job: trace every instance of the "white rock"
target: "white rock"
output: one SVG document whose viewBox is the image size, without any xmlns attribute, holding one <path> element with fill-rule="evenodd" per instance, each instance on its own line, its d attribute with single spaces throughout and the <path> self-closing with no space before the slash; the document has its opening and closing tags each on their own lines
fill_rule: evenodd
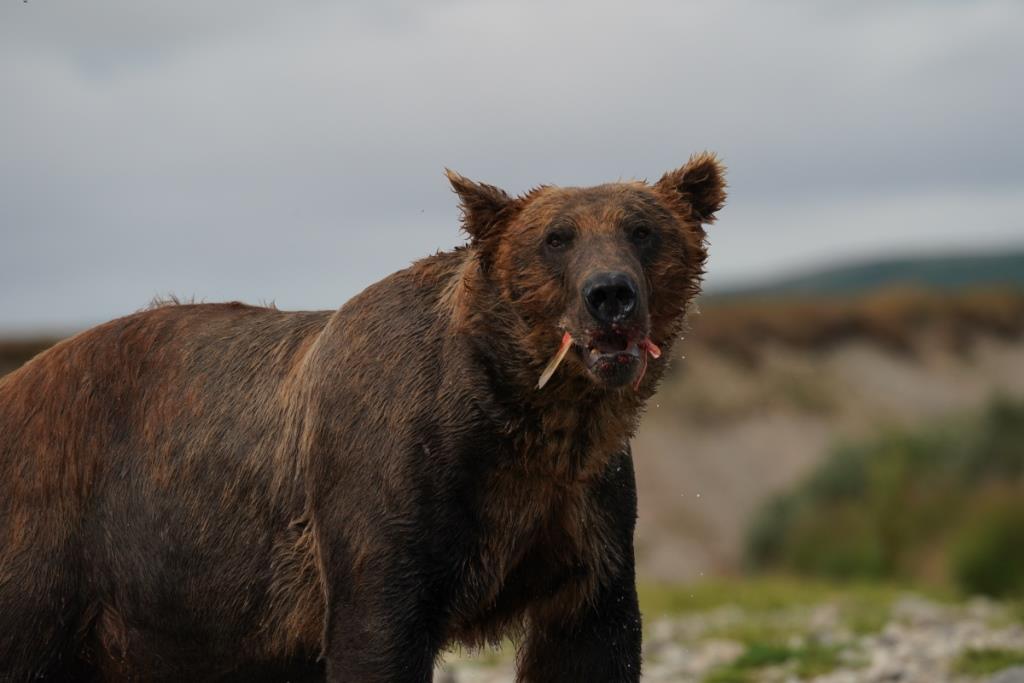
<svg viewBox="0 0 1024 683">
<path fill-rule="evenodd" d="M 1024 666 L 1016 666 L 997 673 L 988 680 L 988 683 L 1024 683 Z"/>
</svg>

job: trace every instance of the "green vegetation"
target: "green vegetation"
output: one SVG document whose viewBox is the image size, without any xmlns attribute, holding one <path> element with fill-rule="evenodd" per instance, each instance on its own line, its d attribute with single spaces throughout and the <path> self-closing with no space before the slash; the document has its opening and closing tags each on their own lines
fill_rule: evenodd
<svg viewBox="0 0 1024 683">
<path fill-rule="evenodd" d="M 1004 495 L 988 501 L 965 522 L 953 544 L 952 553 L 952 571 L 957 583 L 969 592 L 1000 596 L 1011 595 L 1024 595 L 1024 517 L 1024 502 L 1021 498 Z"/>
<path fill-rule="evenodd" d="M 792 667 L 793 672 L 800 678 L 804 679 L 825 674 L 835 669 L 840 665 L 839 648 L 813 643 L 794 647 L 770 642 L 756 642 L 748 644 L 744 653 L 732 663 L 716 669 L 705 679 L 706 683 L 747 683 L 752 680 L 755 671 L 768 667 L 785 665 Z"/>
<path fill-rule="evenodd" d="M 958 673 L 970 676 L 980 676 L 989 675 L 1014 666 L 1024 666 L 1024 650 L 980 649 L 967 649 L 958 659 L 954 665 L 954 670 Z"/>
<path fill-rule="evenodd" d="M 862 622 L 874 614 L 886 614 L 891 604 L 904 590 L 902 586 L 882 583 L 852 582 L 837 583 L 825 580 L 811 580 L 783 577 L 764 576 L 741 579 L 715 579 L 687 585 L 643 584 L 639 585 L 639 597 L 642 610 L 646 617 L 707 611 L 726 605 L 732 605 L 750 613 L 805 607 L 832 601 L 839 605 L 841 614 L 848 615 L 852 621 Z M 932 591 L 931 597 L 946 597 Z"/>
<path fill-rule="evenodd" d="M 965 592 L 1004 596 L 1024 595 L 1024 404 L 997 399 L 979 419 L 954 421 L 913 432 L 894 431 L 868 442 L 840 447 L 812 476 L 794 491 L 769 502 L 749 529 L 746 551 L 751 568 L 841 579 L 904 581 L 941 578 L 952 580 Z"/>
<path fill-rule="evenodd" d="M 712 630 L 708 635 L 749 644 L 761 641 L 784 642 L 792 636 L 809 636 L 801 618 L 780 622 L 778 614 L 787 612 L 798 615 L 815 606 L 827 604 L 836 606 L 838 621 L 856 635 L 878 632 L 889 619 L 892 604 L 900 597 L 912 592 L 942 603 L 953 602 L 957 596 L 951 591 L 936 587 L 879 581 L 838 581 L 826 579 L 760 575 L 741 578 L 705 580 L 698 583 L 679 585 L 642 583 L 638 586 L 641 609 L 647 623 L 660 616 L 707 612 L 725 606 L 741 609 L 745 617 L 739 622 Z M 1024 602 L 1020 612 L 1024 616 Z"/>
</svg>

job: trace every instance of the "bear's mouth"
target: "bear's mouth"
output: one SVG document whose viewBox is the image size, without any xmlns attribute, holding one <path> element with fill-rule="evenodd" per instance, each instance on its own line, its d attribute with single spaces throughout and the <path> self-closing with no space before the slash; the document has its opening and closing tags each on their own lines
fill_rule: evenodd
<svg viewBox="0 0 1024 683">
<path fill-rule="evenodd" d="M 647 368 L 648 356 L 657 359 L 661 354 L 660 348 L 650 339 L 646 333 L 638 330 L 626 330 L 615 327 L 592 331 L 582 352 L 584 363 L 590 372 L 608 386 L 619 386 L 632 383 L 634 389 L 638 390 Z"/>
<path fill-rule="evenodd" d="M 602 329 L 591 333 L 587 342 L 581 349 L 584 363 L 588 371 L 606 386 L 615 387 L 632 383 L 634 390 L 638 389 L 647 369 L 648 353 L 655 354 L 646 334 L 616 329 Z"/>
<path fill-rule="evenodd" d="M 621 330 L 611 329 L 592 332 L 584 350 L 584 360 L 587 366 L 592 369 L 600 363 L 614 362 L 621 364 L 628 364 L 640 359 L 641 353 L 639 341 L 647 338 L 633 335 Z"/>
<path fill-rule="evenodd" d="M 575 348 L 588 371 L 606 384 L 616 386 L 625 384 L 632 380 L 634 388 L 638 388 L 647 368 L 648 355 L 655 359 L 660 358 L 661 350 L 645 333 L 614 328 L 589 331 L 586 341 L 576 339 L 567 331 L 563 334 L 562 343 L 542 373 L 537 388 L 542 388 L 552 376 L 570 348 Z"/>
</svg>

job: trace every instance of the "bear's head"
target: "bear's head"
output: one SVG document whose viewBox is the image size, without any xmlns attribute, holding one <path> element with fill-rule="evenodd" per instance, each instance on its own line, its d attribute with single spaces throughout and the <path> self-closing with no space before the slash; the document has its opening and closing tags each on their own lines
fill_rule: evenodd
<svg viewBox="0 0 1024 683">
<path fill-rule="evenodd" d="M 588 188 L 542 186 L 516 198 L 493 186 L 474 182 L 450 171 L 448 176 L 461 201 L 463 225 L 477 259 L 479 276 L 497 295 L 511 320 L 509 333 L 535 373 L 564 359 L 561 372 L 582 376 L 598 387 L 613 388 L 639 384 L 649 363 L 681 333 L 686 308 L 699 288 L 706 256 L 704 224 L 710 223 L 725 201 L 724 169 L 714 155 L 703 152 L 652 184 L 637 181 L 612 183 Z"/>
</svg>

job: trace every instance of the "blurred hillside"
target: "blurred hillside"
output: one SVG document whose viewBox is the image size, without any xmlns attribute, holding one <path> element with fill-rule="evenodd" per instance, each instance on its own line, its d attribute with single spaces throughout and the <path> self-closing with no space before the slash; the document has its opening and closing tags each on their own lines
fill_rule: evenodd
<svg viewBox="0 0 1024 683">
<path fill-rule="evenodd" d="M 675 351 L 681 354 L 648 411 L 634 444 L 640 490 L 638 561 L 645 575 L 667 582 L 741 570 L 743 539 L 750 521 L 766 500 L 801 483 L 825 458 L 836 443 L 866 437 L 888 430 L 934 424 L 947 418 L 981 410 L 995 395 L 1024 396 L 1024 290 L 1002 289 L 947 292 L 893 288 L 857 297 L 784 297 L 710 301 L 691 320 L 691 333 Z"/>
<path fill-rule="evenodd" d="M 17 368 L 34 356 L 47 348 L 57 341 L 55 338 L 41 337 L 42 338 L 5 340 L 0 340 L 0 376 Z"/>
<path fill-rule="evenodd" d="M 995 396 L 1024 397 L 1024 288 L 994 287 L 983 275 L 1024 274 L 1010 266 L 1024 256 L 994 257 L 986 266 L 976 259 L 962 261 L 959 275 L 945 277 L 942 287 L 879 286 L 859 295 L 834 296 L 835 286 L 823 284 L 821 291 L 794 296 L 775 295 L 775 284 L 742 297 L 705 297 L 691 317 L 689 334 L 674 350 L 680 355 L 648 410 L 634 444 L 640 493 L 638 560 L 641 574 L 650 579 L 676 581 L 741 571 L 746 530 L 765 502 L 798 486 L 824 461 L 837 443 L 870 437 L 885 431 L 938 424 L 949 417 L 980 411 Z M 0 373 L 10 371 L 53 342 L 52 338 L 0 342 Z M 932 273 L 938 262 L 924 259 L 912 272 Z M 844 271 L 820 276 L 825 283 L 845 280 Z M 957 283 L 969 281 L 986 287 L 956 288 Z M 882 273 L 888 266 L 861 270 Z"/>
<path fill-rule="evenodd" d="M 724 288 L 715 292 L 715 297 L 755 297 L 790 295 L 845 295 L 862 294 L 884 288 L 897 287 L 910 287 L 954 291 L 970 288 L 1001 286 L 1024 288 L 1024 250 L 1010 249 L 1003 253 L 996 254 L 954 255 L 873 260 L 825 269 L 783 278 L 749 287 Z"/>
</svg>

